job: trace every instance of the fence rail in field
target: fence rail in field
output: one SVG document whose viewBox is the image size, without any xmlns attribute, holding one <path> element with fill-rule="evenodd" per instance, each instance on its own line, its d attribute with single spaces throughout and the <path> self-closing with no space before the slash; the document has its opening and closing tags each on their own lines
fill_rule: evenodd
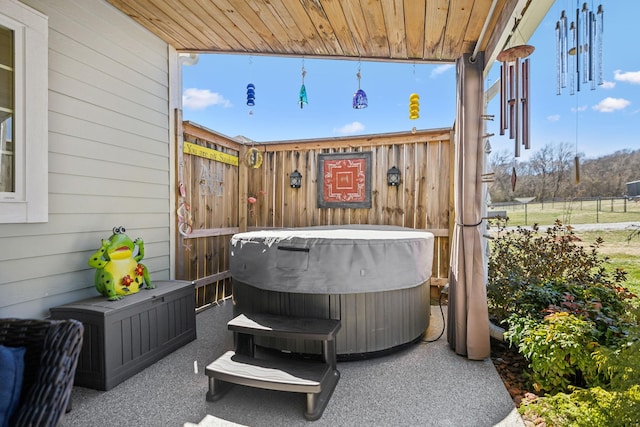
<svg viewBox="0 0 640 427">
<path fill-rule="evenodd" d="M 492 203 L 487 212 L 506 211 L 511 223 L 513 219 L 518 225 L 524 216 L 524 224 L 529 225 L 535 223 L 552 223 L 554 219 L 558 219 L 565 223 L 578 223 L 623 222 L 636 221 L 640 220 L 640 204 L 632 198 L 622 197 L 595 197 L 591 198 L 581 198 L 548 200 L 543 202 L 533 201 L 525 204 L 517 202 Z"/>
</svg>

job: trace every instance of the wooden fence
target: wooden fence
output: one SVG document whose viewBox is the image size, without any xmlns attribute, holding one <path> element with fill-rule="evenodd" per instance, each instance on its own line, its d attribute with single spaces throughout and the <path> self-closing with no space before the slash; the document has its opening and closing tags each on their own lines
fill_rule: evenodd
<svg viewBox="0 0 640 427">
<path fill-rule="evenodd" d="M 353 137 L 252 144 L 243 144 L 189 122 L 184 122 L 181 146 L 178 151 L 178 180 L 186 189 L 186 195 L 178 198 L 178 210 L 183 202 L 191 206 L 192 228 L 191 233 L 181 233 L 177 240 L 177 278 L 196 281 L 198 288 L 197 306 L 204 306 L 231 294 L 228 254 L 228 238 L 236 232 L 254 229 L 327 225 L 362 224 L 394 225 L 426 230 L 435 234 L 435 243 L 432 285 L 441 285 L 448 280 L 452 202 L 452 130 L 446 129 Z M 319 208 L 317 203 L 318 185 L 318 155 L 324 153 L 345 153 L 350 152 L 371 152 L 371 208 Z M 246 151 L 252 148 L 258 149 L 263 159 L 260 168 L 249 167 L 244 160 Z M 213 159 L 217 154 L 206 151 L 197 154 L 194 145 L 237 157 L 238 166 Z M 388 186 L 386 181 L 387 171 L 394 165 L 401 171 L 401 184 L 397 187 Z M 302 188 L 291 188 L 289 176 L 295 169 L 302 174 Z M 247 203 L 250 197 L 256 198 L 256 203 Z"/>
</svg>

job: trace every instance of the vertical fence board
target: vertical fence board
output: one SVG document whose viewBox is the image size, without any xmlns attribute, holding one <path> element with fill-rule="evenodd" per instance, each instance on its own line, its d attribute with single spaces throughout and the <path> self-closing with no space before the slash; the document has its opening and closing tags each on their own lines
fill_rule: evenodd
<svg viewBox="0 0 640 427">
<path fill-rule="evenodd" d="M 415 228 L 415 217 L 416 201 L 415 197 L 416 185 L 416 174 L 417 166 L 415 162 L 415 144 L 407 144 L 404 146 L 403 159 L 404 168 L 402 172 L 401 181 L 403 185 L 404 191 L 403 222 L 403 226 L 411 228 Z"/>
</svg>

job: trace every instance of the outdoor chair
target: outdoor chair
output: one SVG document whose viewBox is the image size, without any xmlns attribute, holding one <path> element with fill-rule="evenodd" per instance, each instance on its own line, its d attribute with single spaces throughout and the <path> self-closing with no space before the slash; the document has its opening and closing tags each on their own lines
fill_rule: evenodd
<svg viewBox="0 0 640 427">
<path fill-rule="evenodd" d="M 54 320 L 9 318 L 0 320 L 0 345 L 11 348 L 24 348 L 24 371 L 19 401 L 7 425 L 12 426 L 56 426 L 59 422 L 70 404 L 70 397 L 79 355 L 81 350 L 84 330 L 82 323 L 76 320 Z M 19 350 L 9 349 L 15 353 Z"/>
</svg>

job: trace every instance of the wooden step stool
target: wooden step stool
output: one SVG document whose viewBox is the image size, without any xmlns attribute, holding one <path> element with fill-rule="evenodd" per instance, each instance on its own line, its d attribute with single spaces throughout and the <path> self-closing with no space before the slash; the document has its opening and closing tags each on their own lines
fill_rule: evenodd
<svg viewBox="0 0 640 427">
<path fill-rule="evenodd" d="M 335 337 L 341 325 L 339 320 L 327 319 L 304 318 L 263 314 L 241 314 L 228 322 L 228 329 L 235 333 L 236 351 L 228 351 L 206 367 L 205 372 L 209 379 L 209 390 L 206 397 L 208 401 L 217 401 L 229 390 L 231 383 L 266 389 L 303 393 L 307 393 L 307 403 L 304 415 L 307 420 L 316 420 L 320 418 L 336 386 L 340 376 L 336 366 L 336 356 Z M 264 336 L 322 341 L 323 362 L 302 361 L 285 358 L 261 359 L 255 357 L 255 349 L 254 336 Z"/>
</svg>

